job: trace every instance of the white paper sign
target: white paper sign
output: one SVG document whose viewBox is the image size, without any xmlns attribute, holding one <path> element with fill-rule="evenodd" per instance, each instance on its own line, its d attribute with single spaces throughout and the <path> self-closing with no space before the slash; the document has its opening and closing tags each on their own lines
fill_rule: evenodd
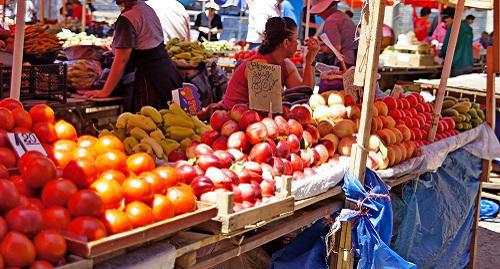
<svg viewBox="0 0 500 269">
<path fill-rule="evenodd" d="M 8 133 L 7 135 L 10 143 L 19 158 L 20 157 L 30 151 L 37 151 L 45 155 L 47 155 L 45 150 L 39 140 L 34 133 Z"/>
<path fill-rule="evenodd" d="M 283 88 L 281 82 L 281 67 L 277 65 L 268 64 L 253 62 L 248 62 L 246 67 L 247 69 L 249 96 L 249 105 L 251 109 L 270 112 L 270 108 L 272 104 L 272 113 L 282 113 L 282 94 Z"/>
</svg>

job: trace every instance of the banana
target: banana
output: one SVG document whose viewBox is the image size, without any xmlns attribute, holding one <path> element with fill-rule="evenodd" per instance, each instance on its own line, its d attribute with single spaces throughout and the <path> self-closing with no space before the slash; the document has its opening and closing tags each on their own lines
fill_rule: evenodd
<svg viewBox="0 0 500 269">
<path fill-rule="evenodd" d="M 180 145 L 178 142 L 171 140 L 175 143 L 169 142 L 167 141 L 171 139 L 165 139 L 167 140 L 163 140 L 159 143 L 163 150 L 166 156 L 172 151 L 180 147 Z"/>
<path fill-rule="evenodd" d="M 162 109 L 158 111 L 160 112 L 159 113 L 163 116 L 168 113 L 171 112 L 167 109 Z"/>
<path fill-rule="evenodd" d="M 126 130 L 121 128 L 117 129 L 115 129 L 113 130 L 113 134 L 121 140 L 123 141 L 126 137 Z"/>
<path fill-rule="evenodd" d="M 198 128 L 207 127 L 208 125 L 204 123 L 200 120 L 199 119 L 197 116 L 191 116 L 193 122 L 196 128 Z"/>
<path fill-rule="evenodd" d="M 147 132 L 151 132 L 155 130 L 157 128 L 156 124 L 151 118 L 141 115 L 140 115 L 135 114 L 130 116 L 127 123 L 127 129 L 131 130 L 135 127 L 142 129 Z"/>
<path fill-rule="evenodd" d="M 196 135 L 191 136 L 190 139 L 193 141 L 200 141 L 201 139 L 201 137 L 200 136 L 196 134 Z"/>
<path fill-rule="evenodd" d="M 139 142 L 135 137 L 131 136 L 127 137 L 123 140 L 123 142 L 124 146 L 127 154 L 131 154 L 133 153 L 133 149 Z"/>
<path fill-rule="evenodd" d="M 189 128 L 176 126 L 172 126 L 172 127 L 167 128 L 167 135 L 168 137 L 177 141 L 182 141 L 182 140 L 191 136 L 195 134 L 194 130 Z"/>
<path fill-rule="evenodd" d="M 153 151 L 152 147 L 148 144 L 142 143 L 140 143 L 135 146 L 134 147 L 132 150 L 134 153 L 138 153 L 142 152 L 147 153 L 151 155 L 155 154 L 153 152 Z"/>
<path fill-rule="evenodd" d="M 188 128 L 193 129 L 195 126 L 193 122 L 187 118 L 176 114 L 172 115 L 173 114 L 165 114 L 163 117 L 164 122 L 164 126 L 167 128 L 173 126 L 177 126 L 184 127 Z"/>
<path fill-rule="evenodd" d="M 144 138 L 149 137 L 148 133 L 142 129 L 138 127 L 134 127 L 131 131 L 130 129 L 130 134 L 135 138 L 140 141 L 141 140 Z"/>
<path fill-rule="evenodd" d="M 165 139 L 165 137 L 163 133 L 160 129 L 158 129 L 156 130 L 152 132 L 151 132 L 149 136 L 151 137 L 159 143 L 161 140 Z"/>
<path fill-rule="evenodd" d="M 153 151 L 155 156 L 160 159 L 162 159 L 166 156 L 164 156 L 164 151 L 160 144 L 157 141 L 150 137 L 146 137 L 141 140 L 141 143 L 149 144 L 151 147 Z"/>
<path fill-rule="evenodd" d="M 140 115 L 141 114 L 150 118 L 157 124 L 161 124 L 163 121 L 162 115 L 160 113 L 157 109 L 151 106 L 143 106 L 140 111 Z"/>
<path fill-rule="evenodd" d="M 203 135 L 208 132 L 212 131 L 212 128 L 209 126 L 203 126 L 201 127 L 196 129 L 196 133 L 199 135 Z"/>
<path fill-rule="evenodd" d="M 186 112 L 181 108 L 179 104 L 172 102 L 169 106 L 169 111 L 175 114 L 183 116 L 188 116 Z"/>
<path fill-rule="evenodd" d="M 113 131 L 106 129 L 102 129 L 104 130 L 99 131 L 99 133 L 98 137 L 101 137 L 107 135 L 116 135 L 113 132 Z"/>
<path fill-rule="evenodd" d="M 189 138 L 187 138 L 183 139 L 180 143 L 180 145 L 182 149 L 186 149 L 192 142 L 193 141 Z"/>
</svg>

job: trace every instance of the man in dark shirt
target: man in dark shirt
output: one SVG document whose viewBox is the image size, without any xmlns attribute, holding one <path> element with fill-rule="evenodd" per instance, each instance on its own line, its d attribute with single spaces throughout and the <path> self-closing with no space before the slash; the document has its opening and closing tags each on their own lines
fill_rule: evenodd
<svg viewBox="0 0 500 269">
<path fill-rule="evenodd" d="M 195 22 L 195 29 L 199 31 L 198 41 L 202 42 L 207 40 L 208 41 L 217 41 L 218 37 L 217 35 L 221 33 L 223 28 L 221 17 L 215 12 L 219 10 L 219 6 L 213 2 L 210 2 L 205 5 L 206 10 L 198 15 Z"/>
</svg>

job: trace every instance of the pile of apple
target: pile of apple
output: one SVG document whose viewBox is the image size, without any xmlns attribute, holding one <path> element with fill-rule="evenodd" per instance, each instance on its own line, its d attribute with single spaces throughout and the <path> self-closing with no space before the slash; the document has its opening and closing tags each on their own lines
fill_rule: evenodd
<svg viewBox="0 0 500 269">
<path fill-rule="evenodd" d="M 302 180 L 316 173 L 318 166 L 328 161 L 335 151 L 333 143 L 329 139 L 320 140 L 320 135 L 312 117 L 310 109 L 305 106 L 296 106 L 283 115 L 279 115 L 272 117 L 261 117 L 258 112 L 249 109 L 247 105 L 238 104 L 229 111 L 218 110 L 211 115 L 210 124 L 213 130 L 201 136 L 201 143 L 193 142 L 186 150 L 187 157 L 190 161 L 179 160 L 176 164 L 177 171 L 182 180 L 191 185 L 196 195 L 203 201 L 215 203 L 216 192 L 225 191 L 232 191 L 234 195 L 234 212 L 273 200 L 276 188 L 276 178 L 283 176 L 292 176 L 294 180 Z"/>
</svg>

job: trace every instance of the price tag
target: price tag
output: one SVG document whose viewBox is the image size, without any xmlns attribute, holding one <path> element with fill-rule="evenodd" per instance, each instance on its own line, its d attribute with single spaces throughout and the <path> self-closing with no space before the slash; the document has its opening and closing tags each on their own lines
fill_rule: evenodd
<svg viewBox="0 0 500 269">
<path fill-rule="evenodd" d="M 188 83 L 183 83 L 183 87 L 176 90 L 172 91 L 173 102 L 179 104 L 183 109 L 188 111 L 190 114 L 194 115 L 201 110 L 201 104 L 202 106 L 200 95 L 196 86 L 192 84 Z"/>
<path fill-rule="evenodd" d="M 9 133 L 7 134 L 10 144 L 16 153 L 20 158 L 25 153 L 29 151 L 37 151 L 45 155 L 48 155 L 40 142 L 34 133 Z"/>
<path fill-rule="evenodd" d="M 282 94 L 283 88 L 281 82 L 281 67 L 277 65 L 267 64 L 255 62 L 248 62 L 246 67 L 247 71 L 249 94 L 249 107 L 256 110 L 277 113 L 282 113 Z"/>
<path fill-rule="evenodd" d="M 391 93 L 391 96 L 395 98 L 399 98 L 401 94 L 402 93 L 404 92 L 403 87 L 400 85 L 396 84 L 393 89 Z"/>
</svg>

